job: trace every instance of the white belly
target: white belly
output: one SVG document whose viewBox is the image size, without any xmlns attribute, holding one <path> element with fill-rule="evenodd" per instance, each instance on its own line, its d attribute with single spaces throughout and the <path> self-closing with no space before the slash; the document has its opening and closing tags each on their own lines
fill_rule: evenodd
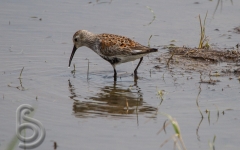
<svg viewBox="0 0 240 150">
<path fill-rule="evenodd" d="M 136 60 L 137 59 L 139 59 L 144 56 L 148 54 L 139 54 L 141 55 L 137 55 L 123 56 L 116 56 L 116 57 L 121 59 L 120 63 L 123 63 Z M 118 62 L 118 64 L 119 64 L 119 63 Z"/>
</svg>

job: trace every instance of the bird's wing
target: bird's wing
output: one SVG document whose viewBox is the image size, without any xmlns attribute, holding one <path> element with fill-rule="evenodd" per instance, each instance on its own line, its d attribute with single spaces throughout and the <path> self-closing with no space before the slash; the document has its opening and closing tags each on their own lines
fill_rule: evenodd
<svg viewBox="0 0 240 150">
<path fill-rule="evenodd" d="M 123 55 L 135 55 L 142 54 L 146 53 L 153 52 L 153 49 L 142 45 L 134 41 L 129 38 L 122 36 L 111 34 L 107 34 L 103 33 L 105 34 L 99 34 L 98 37 L 100 41 L 100 46 L 99 48 L 101 53 L 106 56 Z M 157 51 L 157 49 L 154 50 Z"/>
</svg>

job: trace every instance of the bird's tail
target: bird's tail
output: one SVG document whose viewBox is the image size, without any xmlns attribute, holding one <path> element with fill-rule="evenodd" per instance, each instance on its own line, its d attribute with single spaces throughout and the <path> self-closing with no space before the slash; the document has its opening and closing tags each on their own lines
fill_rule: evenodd
<svg viewBox="0 0 240 150">
<path fill-rule="evenodd" d="M 155 48 L 151 48 L 147 51 L 152 52 L 157 52 L 159 50 Z"/>
<path fill-rule="evenodd" d="M 133 50 L 132 55 L 147 54 L 152 52 L 156 52 L 159 50 L 155 48 L 146 48 L 143 50 L 134 51 Z"/>
</svg>

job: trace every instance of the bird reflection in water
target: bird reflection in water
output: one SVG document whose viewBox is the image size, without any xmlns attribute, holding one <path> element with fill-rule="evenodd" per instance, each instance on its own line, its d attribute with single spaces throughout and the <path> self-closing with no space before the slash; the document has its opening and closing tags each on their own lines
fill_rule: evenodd
<svg viewBox="0 0 240 150">
<path fill-rule="evenodd" d="M 76 90 L 70 80 L 68 80 L 69 84 L 69 89 L 71 96 L 69 96 L 73 101 L 74 99 L 73 108 L 73 112 L 75 116 L 80 118 L 97 117 L 124 117 L 129 118 L 137 116 L 137 118 L 139 114 L 152 114 L 156 113 L 157 109 L 156 107 L 153 107 L 144 102 L 143 98 L 143 94 L 141 90 L 138 86 L 136 81 L 135 79 L 134 85 L 123 85 L 127 83 L 116 84 L 116 82 L 112 85 L 105 86 L 101 88 L 100 87 L 100 92 L 97 93 L 93 96 L 83 98 L 79 95 L 76 93 L 81 91 L 76 91 Z"/>
</svg>

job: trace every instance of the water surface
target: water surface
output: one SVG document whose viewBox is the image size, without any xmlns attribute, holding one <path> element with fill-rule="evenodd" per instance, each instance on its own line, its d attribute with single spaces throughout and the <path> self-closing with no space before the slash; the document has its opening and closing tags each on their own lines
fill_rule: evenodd
<svg viewBox="0 0 240 150">
<path fill-rule="evenodd" d="M 179 123 L 184 141 L 187 149 L 209 149 L 208 143 L 216 134 L 215 149 L 238 149 L 240 145 L 239 111 L 240 85 L 236 75 L 217 77 L 212 77 L 221 81 L 215 85 L 199 84 L 200 73 L 178 69 L 168 69 L 165 62 L 159 62 L 155 58 L 166 52 L 161 46 L 171 44 L 170 40 L 175 40 L 174 44 L 180 46 L 184 45 L 194 47 L 198 45 L 200 31 L 198 17 L 199 13 L 203 17 L 207 10 L 209 15 L 207 18 L 206 31 L 211 43 L 221 47 L 234 47 L 239 41 L 239 34 L 231 32 L 234 27 L 239 26 L 239 10 L 240 2 L 234 1 L 233 6 L 230 1 L 223 1 L 222 13 L 218 8 L 213 20 L 212 15 L 216 5 L 217 1 L 199 1 L 198 5 L 191 1 L 156 1 L 133 1 L 125 2 L 114 0 L 109 3 L 105 1 L 40 1 L 36 2 L 30 1 L 0 1 L 0 79 L 0 149 L 5 149 L 15 134 L 15 112 L 17 107 L 22 104 L 30 104 L 36 107 L 34 117 L 42 122 L 46 129 L 46 138 L 42 145 L 36 149 L 53 149 L 53 141 L 56 141 L 60 149 L 158 149 L 162 142 L 174 134 L 172 127 L 167 127 L 167 135 L 163 132 L 158 135 L 156 134 L 163 125 L 167 118 L 159 113 L 163 112 L 172 115 Z M 138 71 L 138 78 L 134 78 L 131 74 L 139 60 L 117 66 L 119 76 L 117 83 L 113 82 L 113 71 L 111 65 L 86 47 L 80 48 L 76 53 L 72 63 L 76 65 L 76 71 L 72 73 L 73 67 L 67 68 L 72 48 L 72 36 L 78 29 L 86 29 L 95 33 L 113 33 L 127 36 L 147 46 L 149 37 L 153 35 L 149 43 L 153 47 L 160 47 L 159 52 L 152 54 L 145 58 Z M 205 117 L 202 119 L 196 104 L 198 92 L 200 109 Z M 173 149 L 173 141 L 170 141 L 161 149 Z M 160 90 L 164 90 L 163 102 L 156 92 Z M 157 18 L 149 25 L 148 24 L 153 18 L 153 14 L 146 6 L 150 7 Z M 209 120 L 205 110 L 209 110 L 211 115 Z M 20 72 L 23 67 L 22 79 L 18 79 Z M 87 76 L 88 60 L 89 58 L 89 80 Z M 160 69 L 154 69 L 156 65 L 160 65 Z M 208 78 L 206 73 L 203 78 Z"/>
</svg>

